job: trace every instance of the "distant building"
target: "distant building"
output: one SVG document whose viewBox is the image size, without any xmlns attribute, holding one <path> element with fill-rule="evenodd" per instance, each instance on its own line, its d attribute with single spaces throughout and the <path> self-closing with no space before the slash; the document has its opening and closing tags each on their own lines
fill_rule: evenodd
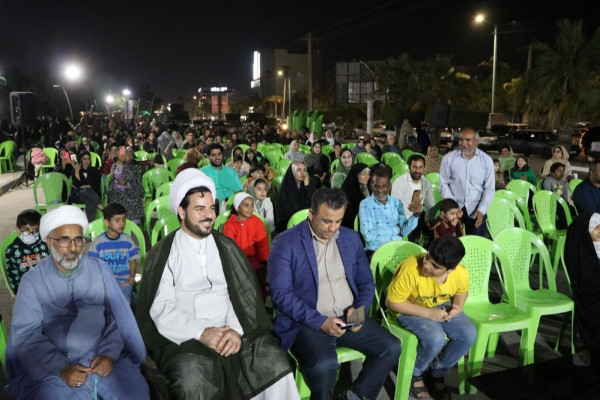
<svg viewBox="0 0 600 400">
<path fill-rule="evenodd" d="M 381 93 L 377 93 L 378 87 L 376 75 L 370 66 L 384 63 L 381 61 L 367 62 L 359 61 L 354 61 L 350 62 L 336 62 L 336 104 L 363 103 L 367 99 L 371 99 L 385 101 L 385 94 Z"/>
<path fill-rule="evenodd" d="M 252 79 L 250 83 L 252 93 L 257 95 L 261 98 L 266 98 L 274 95 L 283 97 L 284 83 L 286 75 L 289 79 L 288 83 L 291 87 L 292 98 L 292 102 L 296 103 L 295 97 L 297 93 L 302 93 L 302 100 L 305 105 L 305 95 L 308 85 L 308 58 L 306 53 L 290 53 L 285 49 L 262 49 L 253 52 Z M 312 67 L 313 90 L 319 87 L 322 77 L 322 61 L 321 53 L 317 51 L 313 51 L 312 58 L 313 69 Z M 286 100 L 289 94 L 289 89 L 286 85 Z"/>
</svg>

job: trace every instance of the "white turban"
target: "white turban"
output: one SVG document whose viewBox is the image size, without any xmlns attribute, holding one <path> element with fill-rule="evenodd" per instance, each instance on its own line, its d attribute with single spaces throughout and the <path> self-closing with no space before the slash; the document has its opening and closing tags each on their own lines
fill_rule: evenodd
<svg viewBox="0 0 600 400">
<path fill-rule="evenodd" d="M 172 211 L 176 214 L 178 213 L 178 208 L 188 191 L 194 188 L 203 186 L 209 189 L 214 200 L 216 200 L 216 191 L 214 182 L 206 174 L 195 168 L 188 168 L 177 174 L 176 178 L 171 188 L 169 196 L 169 204 Z"/>
<path fill-rule="evenodd" d="M 83 235 L 87 231 L 88 223 L 86 215 L 80 208 L 70 205 L 64 205 L 48 212 L 40 219 L 40 236 L 42 240 L 45 240 L 52 231 L 61 226 L 75 224 L 81 226 Z"/>
<path fill-rule="evenodd" d="M 253 197 L 249 194 L 245 192 L 240 192 L 236 194 L 234 198 L 233 203 L 235 210 L 237 211 L 239 206 L 243 201 L 244 199 L 249 197 L 251 198 Z"/>
</svg>

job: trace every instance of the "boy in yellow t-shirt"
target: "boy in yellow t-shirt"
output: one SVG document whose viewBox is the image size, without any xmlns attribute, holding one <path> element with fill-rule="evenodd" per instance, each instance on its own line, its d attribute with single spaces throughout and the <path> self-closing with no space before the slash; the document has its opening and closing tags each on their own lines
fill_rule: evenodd
<svg viewBox="0 0 600 400">
<path fill-rule="evenodd" d="M 436 391 L 440 399 L 450 400 L 450 393 L 444 382 L 444 378 L 450 370 L 471 347 L 476 337 L 476 330 L 470 319 L 462 312 L 468 293 L 469 283 L 468 272 L 459 262 L 464 257 L 465 249 L 462 243 L 455 236 L 444 236 L 433 240 L 427 253 L 408 258 L 400 264 L 387 290 L 386 306 L 397 315 L 399 325 L 417 335 L 419 342 L 411 387 L 411 396 L 417 399 L 428 398 L 429 394 L 423 382 L 423 374 L 428 368 Z M 446 344 L 446 335 L 449 340 Z"/>
</svg>

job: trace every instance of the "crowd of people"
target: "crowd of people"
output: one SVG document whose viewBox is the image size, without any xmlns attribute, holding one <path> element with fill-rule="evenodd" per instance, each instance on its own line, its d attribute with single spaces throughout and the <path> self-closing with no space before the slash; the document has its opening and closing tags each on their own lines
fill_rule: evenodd
<svg viewBox="0 0 600 400">
<path fill-rule="evenodd" d="M 353 149 L 343 147 L 341 132 L 325 132 L 321 141 L 305 128 L 295 133 L 250 127 L 233 133 L 188 127 L 181 134 L 178 127 L 153 123 L 146 127 L 115 126 L 107 138 L 84 124 L 55 141 L 50 130 L 45 138 L 60 154 L 54 169 L 70 178 L 72 189 L 64 202 L 85 204 L 85 211 L 67 204 L 42 216 L 32 209 L 21 212 L 16 221 L 17 237 L 6 253 L 8 281 L 16 299 L 6 357 L 10 393 L 22 399 L 86 397 L 148 399 L 150 390 L 139 369 L 147 353 L 167 380 L 171 398 L 299 399 L 286 350 L 295 356 L 314 399 L 330 399 L 336 379 L 338 346 L 358 350 L 366 357 L 360 374 L 342 395 L 349 399 L 375 399 L 400 356 L 401 342 L 367 315 L 376 289 L 368 261 L 381 246 L 391 241 L 409 240 L 426 244 L 428 252 L 402 261 L 388 289 L 385 304 L 400 325 L 418 336 L 419 346 L 410 391 L 415 398 L 451 398 L 444 378 L 475 341 L 477 330 L 463 311 L 469 288 L 468 270 L 460 264 L 466 250 L 457 238 L 466 234 L 485 236 L 487 211 L 495 195 L 509 180 L 521 179 L 538 184 L 525 156 L 513 156 L 511 148 L 502 148 L 497 161 L 478 148 L 478 134 L 473 128 L 462 128 L 458 147 L 444 155 L 419 133 L 423 153 L 414 153 L 406 159 L 407 172 L 398 176 L 381 160 L 384 153 L 401 153 L 392 135 L 358 138 Z M 558 145 L 542 171 L 543 187 L 557 193 L 583 213 L 569 229 L 565 255 L 587 242 L 592 250 L 600 240 L 600 174 L 594 161 L 588 177 L 572 195 L 567 182 L 573 179 L 566 150 Z M 181 226 L 151 248 L 142 267 L 136 243 L 124 231 L 126 219 L 138 224 L 144 216 L 144 190 L 141 183 L 144 169 L 165 168 L 175 149 L 186 150 L 169 192 L 169 207 Z M 576 301 L 590 303 L 576 319 L 586 349 L 596 346 L 597 325 L 591 322 L 593 289 L 579 292 L 588 273 L 580 255 L 567 261 Z M 290 147 L 281 157 L 290 165 L 275 186 L 278 173 L 259 150 L 259 143 L 279 143 Z M 101 214 L 106 232 L 96 237 L 84 253 L 86 227 Z M 372 166 L 355 160 L 360 153 L 369 153 L 378 161 Z M 218 214 L 229 213 L 221 230 L 212 229 Z M 307 209 L 307 220 L 289 225 L 293 215 Z M 91 153 L 101 154 L 100 166 L 91 167 Z M 155 155 L 151 160 L 136 160 L 136 151 Z M 439 185 L 424 176 L 439 172 Z M 443 200 L 436 203 L 433 186 L 438 187 Z M 141 283 L 134 279 L 143 266 Z M 301 151 L 301 145 L 310 145 L 310 152 Z M 426 387 L 425 374 L 434 385 Z M 274 310 L 269 316 L 265 304 Z"/>
</svg>

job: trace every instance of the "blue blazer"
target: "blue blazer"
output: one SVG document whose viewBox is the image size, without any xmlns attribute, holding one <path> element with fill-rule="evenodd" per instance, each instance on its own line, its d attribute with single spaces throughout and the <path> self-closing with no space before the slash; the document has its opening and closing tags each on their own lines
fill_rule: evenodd
<svg viewBox="0 0 600 400">
<path fill-rule="evenodd" d="M 307 220 L 276 236 L 272 244 L 268 260 L 269 281 L 272 300 L 277 310 L 274 328 L 282 348 L 286 350 L 290 348 L 300 327 L 307 326 L 318 331 L 327 318 L 316 310 L 318 291 L 318 269 L 316 256 L 309 226 Z M 354 296 L 354 308 L 364 306 L 368 310 L 373 298 L 375 287 L 363 245 L 357 232 L 340 226 L 339 235 L 336 241 L 344 266 L 349 286 Z"/>
</svg>

